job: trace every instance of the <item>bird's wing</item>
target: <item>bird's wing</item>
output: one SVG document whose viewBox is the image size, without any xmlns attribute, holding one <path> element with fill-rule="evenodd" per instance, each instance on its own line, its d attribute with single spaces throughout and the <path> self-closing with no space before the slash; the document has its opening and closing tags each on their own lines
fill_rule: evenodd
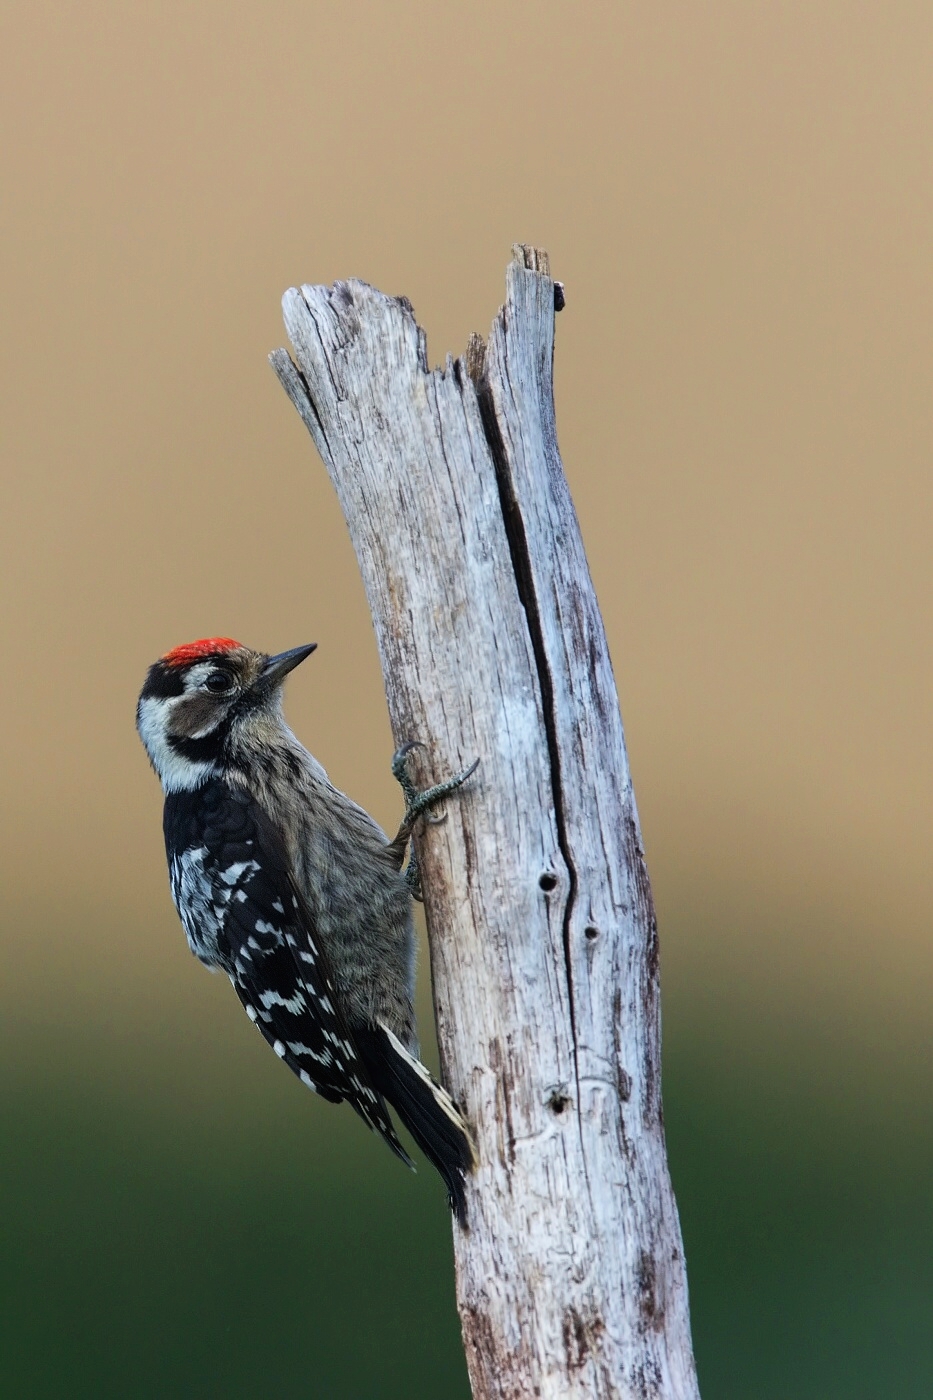
<svg viewBox="0 0 933 1400">
<path fill-rule="evenodd" d="M 174 898 L 192 949 L 202 961 L 226 971 L 248 1015 L 274 1050 L 305 1085 L 335 1103 L 346 1099 L 404 1161 L 411 1163 L 395 1133 L 382 1095 L 375 1089 L 340 1010 L 324 952 L 316 936 L 311 915 L 294 884 L 283 843 L 270 819 L 246 790 L 216 778 L 193 793 L 172 794 L 166 801 L 165 832 Z"/>
</svg>

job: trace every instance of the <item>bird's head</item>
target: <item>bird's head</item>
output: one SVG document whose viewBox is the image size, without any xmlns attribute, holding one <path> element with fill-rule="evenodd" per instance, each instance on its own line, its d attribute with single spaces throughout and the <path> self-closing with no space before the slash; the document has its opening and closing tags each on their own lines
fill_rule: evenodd
<svg viewBox="0 0 933 1400">
<path fill-rule="evenodd" d="M 281 724 L 281 690 L 285 677 L 316 648 L 314 643 L 272 656 L 250 649 L 229 638 L 208 638 L 173 648 L 150 667 L 137 705 L 137 729 L 165 791 L 193 790 L 223 769 L 225 752 L 240 731 L 270 719 Z"/>
</svg>

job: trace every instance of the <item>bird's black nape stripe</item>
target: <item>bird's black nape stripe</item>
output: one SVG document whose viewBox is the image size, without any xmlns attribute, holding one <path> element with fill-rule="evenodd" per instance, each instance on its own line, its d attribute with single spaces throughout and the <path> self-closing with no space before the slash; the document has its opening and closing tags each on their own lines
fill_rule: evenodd
<svg viewBox="0 0 933 1400">
<path fill-rule="evenodd" d="M 181 696 L 184 692 L 184 681 L 182 672 L 176 667 L 168 667 L 161 662 L 157 662 L 149 668 L 141 694 L 140 699 L 155 698 L 160 699 Z"/>
<path fill-rule="evenodd" d="M 214 731 L 200 738 L 191 738 L 171 734 L 167 736 L 168 742 L 175 753 L 195 764 L 218 764 L 221 760 L 229 725 L 223 724 Z"/>
</svg>

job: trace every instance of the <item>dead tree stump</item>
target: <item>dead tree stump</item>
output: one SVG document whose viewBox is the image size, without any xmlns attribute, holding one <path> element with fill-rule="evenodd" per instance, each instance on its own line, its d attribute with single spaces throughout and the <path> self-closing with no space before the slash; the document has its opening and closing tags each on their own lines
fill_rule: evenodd
<svg viewBox="0 0 933 1400">
<path fill-rule="evenodd" d="M 481 756 L 480 770 L 440 823 L 419 838 L 443 1076 L 473 1127 L 481 1164 L 468 1185 L 469 1229 L 455 1231 L 458 1301 L 472 1386 L 476 1400 L 697 1399 L 681 1234 L 666 1159 L 661 1105 L 658 940 L 614 681 L 604 631 L 557 446 L 552 387 L 555 300 L 563 291 L 550 277 L 546 254 L 517 245 L 488 345 L 474 336 L 465 356 L 431 372 L 411 305 L 357 281 L 289 290 L 282 304 L 295 361 L 282 349 L 270 357 L 282 383 L 306 424 L 340 498 L 372 609 L 395 741 L 427 740 L 421 779 L 433 781 Z"/>
</svg>

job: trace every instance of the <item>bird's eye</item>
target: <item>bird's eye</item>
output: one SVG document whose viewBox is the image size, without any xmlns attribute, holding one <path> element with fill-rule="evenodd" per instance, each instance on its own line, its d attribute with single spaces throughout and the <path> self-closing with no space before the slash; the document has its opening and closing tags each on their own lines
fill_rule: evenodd
<svg viewBox="0 0 933 1400">
<path fill-rule="evenodd" d="M 234 682 L 231 676 L 227 673 L 220 671 L 215 671 L 209 675 L 204 682 L 205 688 L 209 691 L 216 694 L 221 694 L 226 693 L 233 689 Z"/>
</svg>

